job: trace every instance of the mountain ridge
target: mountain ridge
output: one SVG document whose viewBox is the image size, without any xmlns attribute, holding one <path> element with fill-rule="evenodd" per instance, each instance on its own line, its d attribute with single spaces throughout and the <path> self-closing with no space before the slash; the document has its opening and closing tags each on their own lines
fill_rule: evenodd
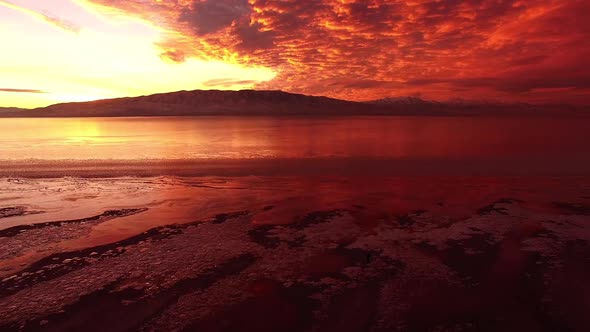
<svg viewBox="0 0 590 332">
<path fill-rule="evenodd" d="M 547 105 L 515 104 L 458 100 L 446 102 L 427 100 L 417 97 L 393 97 L 361 102 L 344 100 L 321 96 L 313 96 L 291 93 L 278 90 L 195 90 L 189 91 L 183 90 L 174 92 L 160 93 L 136 97 L 126 97 L 85 102 L 61 103 L 33 109 L 0 108 L 0 117 L 114 117 L 137 116 L 193 116 L 238 115 L 243 116 L 262 115 L 269 116 L 292 115 L 434 115 L 522 114 L 527 115 L 572 113 L 586 115 L 585 108 L 565 105 Z"/>
</svg>

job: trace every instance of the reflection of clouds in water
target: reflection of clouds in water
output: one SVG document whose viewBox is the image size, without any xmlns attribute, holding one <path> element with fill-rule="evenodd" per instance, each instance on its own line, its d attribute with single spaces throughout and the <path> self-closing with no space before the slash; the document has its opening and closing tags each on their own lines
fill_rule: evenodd
<svg viewBox="0 0 590 332">
<path fill-rule="evenodd" d="M 108 119 L 43 119 L 33 122 L 29 119 L 6 119 L 0 122 L 0 144 L 3 148 L 1 159 L 18 160 L 34 158 L 43 160 L 78 159 L 143 159 L 271 158 L 373 157 L 406 158 L 491 158 L 541 158 L 550 159 L 574 157 L 586 148 L 582 143 L 588 140 L 589 123 L 572 119 L 554 119 L 528 118 L 524 121 L 510 118 L 387 117 L 371 118 L 364 117 L 319 119 L 291 118 L 247 118 L 205 117 L 184 119 L 174 118 Z M 547 131 L 553 133 L 550 141 L 545 139 Z"/>
</svg>

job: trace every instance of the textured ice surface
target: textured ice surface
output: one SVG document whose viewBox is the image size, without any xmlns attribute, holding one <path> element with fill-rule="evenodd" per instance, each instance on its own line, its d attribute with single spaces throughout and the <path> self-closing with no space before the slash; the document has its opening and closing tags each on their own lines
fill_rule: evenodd
<svg viewBox="0 0 590 332">
<path fill-rule="evenodd" d="M 587 330 L 590 294 L 590 179 L 583 177 L 248 177 L 226 178 L 198 177 L 183 178 L 165 177 L 90 179 L 0 179 L 0 330 L 95 331 L 105 330 L 230 331 L 248 330 L 269 331 L 513 330 Z"/>
</svg>

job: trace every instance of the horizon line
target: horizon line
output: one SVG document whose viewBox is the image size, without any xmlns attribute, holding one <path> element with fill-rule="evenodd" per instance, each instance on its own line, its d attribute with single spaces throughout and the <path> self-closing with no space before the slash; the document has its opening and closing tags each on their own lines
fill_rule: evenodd
<svg viewBox="0 0 590 332">
<path fill-rule="evenodd" d="M 127 96 L 108 98 L 104 98 L 82 101 L 66 101 L 33 108 L 29 108 L 14 106 L 4 106 L 0 105 L 1 108 L 28 110 L 37 110 L 59 105 L 72 104 L 82 104 L 103 101 L 148 97 L 157 95 L 178 93 L 183 92 L 209 91 L 222 92 L 242 92 L 246 91 L 265 92 L 277 92 L 308 97 L 315 97 L 362 104 L 391 99 L 414 99 L 426 102 L 443 104 L 447 103 L 458 102 L 458 101 L 467 103 L 480 104 L 519 105 L 542 106 L 568 106 L 589 107 L 590 104 L 579 104 L 563 102 L 541 103 L 508 101 L 504 101 L 496 99 L 481 99 L 451 98 L 444 100 L 431 99 L 418 96 L 405 95 L 397 96 L 392 96 L 375 99 L 358 101 L 331 97 L 323 95 L 306 94 L 302 93 L 290 92 L 278 89 L 240 89 L 236 90 L 226 89 L 196 89 L 192 90 L 180 90 L 164 92 L 159 92 L 133 96 Z"/>
</svg>

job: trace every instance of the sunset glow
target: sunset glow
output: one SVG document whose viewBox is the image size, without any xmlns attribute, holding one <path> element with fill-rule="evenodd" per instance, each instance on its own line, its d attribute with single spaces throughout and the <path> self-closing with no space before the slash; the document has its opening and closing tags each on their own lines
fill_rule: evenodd
<svg viewBox="0 0 590 332">
<path fill-rule="evenodd" d="M 182 90 L 205 89 L 278 89 L 290 92 L 327 96 L 351 100 L 366 100 L 395 96 L 415 96 L 443 100 L 457 98 L 529 102 L 570 103 L 585 104 L 590 102 L 589 35 L 590 2 L 582 0 L 501 0 L 439 1 L 379 0 L 302 1 L 288 0 L 140 0 L 126 1 L 102 0 L 0 0 L 0 37 L 3 41 L 0 56 L 0 106 L 37 107 L 61 102 L 80 101 Z"/>
<path fill-rule="evenodd" d="M 542 331 L 590 331 L 590 45 L 590 0 L 0 0 L 0 332 L 76 332 L 181 331 L 185 332 Z"/>
<path fill-rule="evenodd" d="M 161 57 L 162 50 L 156 45 L 168 32 L 148 21 L 114 14 L 100 10 L 83 1 L 58 0 L 41 3 L 37 1 L 0 1 L 0 36 L 4 46 L 0 55 L 1 70 L 0 81 L 0 106 L 34 107 L 63 102 L 84 101 L 115 97 L 134 96 L 159 92 L 205 88 L 216 79 L 231 77 L 247 78 L 248 82 L 226 82 L 221 88 L 239 88 L 250 87 L 257 82 L 272 79 L 275 74 L 271 69 L 255 66 L 246 67 L 235 62 L 192 58 L 180 63 L 173 63 Z"/>
</svg>

